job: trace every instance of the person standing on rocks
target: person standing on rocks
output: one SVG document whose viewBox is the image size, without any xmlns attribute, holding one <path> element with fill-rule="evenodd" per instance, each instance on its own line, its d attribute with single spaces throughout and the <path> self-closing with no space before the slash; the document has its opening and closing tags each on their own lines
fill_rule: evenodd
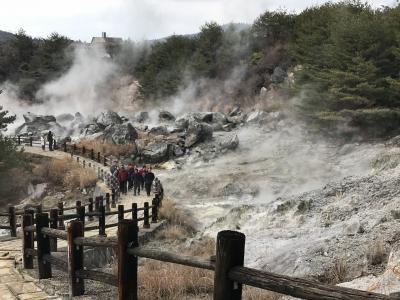
<svg viewBox="0 0 400 300">
<path fill-rule="evenodd" d="M 143 178 L 139 173 L 137 168 L 134 169 L 133 178 L 133 182 L 134 196 L 139 195 L 140 195 L 140 189 L 143 179 Z"/>
<path fill-rule="evenodd" d="M 145 173 L 144 182 L 147 195 L 148 196 L 150 196 L 151 189 L 153 181 L 154 181 L 155 177 L 154 173 L 152 171 L 151 166 L 148 171 Z"/>
<path fill-rule="evenodd" d="M 119 179 L 121 193 L 126 195 L 127 193 L 127 187 L 128 175 L 129 177 L 128 171 L 124 168 L 126 167 L 122 166 L 118 173 L 118 181 Z"/>
<path fill-rule="evenodd" d="M 47 135 L 47 139 L 49 146 L 49 151 L 53 151 L 53 134 L 50 130 Z"/>
</svg>

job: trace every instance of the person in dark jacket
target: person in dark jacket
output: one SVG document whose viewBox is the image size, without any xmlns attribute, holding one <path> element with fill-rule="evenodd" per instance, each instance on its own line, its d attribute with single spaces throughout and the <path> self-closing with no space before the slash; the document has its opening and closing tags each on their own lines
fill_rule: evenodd
<svg viewBox="0 0 400 300">
<path fill-rule="evenodd" d="M 143 179 L 143 177 L 139 174 L 138 169 L 135 168 L 133 175 L 133 182 L 134 196 L 139 195 L 140 195 L 140 189 Z"/>
<path fill-rule="evenodd" d="M 148 196 L 150 196 L 151 189 L 153 181 L 154 181 L 155 177 L 154 173 L 153 173 L 151 168 L 149 168 L 147 172 L 145 174 L 144 179 L 144 183 L 147 195 Z"/>
<path fill-rule="evenodd" d="M 120 190 L 122 194 L 127 194 L 127 187 L 128 175 L 129 175 L 127 170 L 126 170 L 124 166 L 123 165 L 118 173 L 118 178 L 120 185 Z"/>
<path fill-rule="evenodd" d="M 128 190 L 131 190 L 133 187 L 134 173 L 135 167 L 131 164 L 129 164 L 128 167 Z"/>
<path fill-rule="evenodd" d="M 138 172 L 142 177 L 141 185 L 141 189 L 144 190 L 144 178 L 146 171 L 146 166 L 144 165 L 143 167 L 138 170 Z"/>
<path fill-rule="evenodd" d="M 52 151 L 53 151 L 53 134 L 50 130 L 47 135 L 47 139 L 49 146 L 49 150 Z"/>
</svg>

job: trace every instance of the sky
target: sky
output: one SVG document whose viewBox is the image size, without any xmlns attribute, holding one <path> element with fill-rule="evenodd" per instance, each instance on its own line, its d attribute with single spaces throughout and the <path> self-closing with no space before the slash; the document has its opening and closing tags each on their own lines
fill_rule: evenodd
<svg viewBox="0 0 400 300">
<path fill-rule="evenodd" d="M 325 2 L 324 0 L 226 0 L 67 0 L 0 0 L 0 30 L 16 33 L 22 27 L 28 34 L 34 37 L 45 37 L 54 32 L 67 36 L 75 40 L 90 41 L 92 36 L 100 36 L 103 31 L 109 36 L 128 38 L 137 41 L 145 39 L 156 39 L 174 34 L 188 34 L 198 32 L 200 26 L 209 21 L 215 21 L 222 25 L 231 22 L 252 23 L 263 11 L 283 8 L 289 11 L 297 12 L 307 7 Z M 395 4 L 396 0 L 372 0 L 368 2 L 374 6 L 389 5 Z"/>
</svg>

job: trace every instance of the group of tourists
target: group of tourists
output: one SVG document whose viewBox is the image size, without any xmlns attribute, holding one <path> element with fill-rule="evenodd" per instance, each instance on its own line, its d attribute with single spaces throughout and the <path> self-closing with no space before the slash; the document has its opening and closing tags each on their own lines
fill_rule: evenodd
<svg viewBox="0 0 400 300">
<path fill-rule="evenodd" d="M 41 136 L 41 142 L 42 150 L 45 150 L 46 146 L 46 142 L 47 140 L 48 144 L 49 151 L 53 151 L 54 149 L 54 141 L 55 143 L 54 135 L 50 130 L 48 133 Z"/>
<path fill-rule="evenodd" d="M 134 196 L 139 195 L 141 190 L 145 190 L 147 195 L 150 196 L 152 186 L 155 179 L 155 175 L 152 171 L 152 168 L 145 165 L 141 168 L 131 164 L 127 166 L 118 166 L 117 160 L 113 162 L 110 168 L 111 174 L 111 188 L 117 193 L 121 193 L 126 195 L 128 191 L 133 189 Z"/>
</svg>

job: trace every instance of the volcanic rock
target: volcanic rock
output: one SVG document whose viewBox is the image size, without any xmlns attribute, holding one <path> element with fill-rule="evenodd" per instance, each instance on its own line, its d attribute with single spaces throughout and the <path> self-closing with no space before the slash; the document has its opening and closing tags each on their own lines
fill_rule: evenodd
<svg viewBox="0 0 400 300">
<path fill-rule="evenodd" d="M 159 120 L 162 121 L 175 121 L 176 118 L 175 117 L 173 114 L 167 111 L 161 111 L 159 114 Z"/>
<path fill-rule="evenodd" d="M 138 134 L 136 130 L 132 125 L 131 123 L 126 123 L 122 124 L 116 124 L 108 126 L 104 131 L 103 135 L 103 139 L 109 142 L 110 142 L 117 144 L 127 144 L 133 142 L 138 138 Z"/>
<path fill-rule="evenodd" d="M 121 124 L 122 122 L 122 120 L 120 116 L 116 113 L 111 111 L 101 113 L 99 116 L 98 115 L 95 122 L 101 126 L 105 128 L 105 127 L 116 124 Z"/>
</svg>

